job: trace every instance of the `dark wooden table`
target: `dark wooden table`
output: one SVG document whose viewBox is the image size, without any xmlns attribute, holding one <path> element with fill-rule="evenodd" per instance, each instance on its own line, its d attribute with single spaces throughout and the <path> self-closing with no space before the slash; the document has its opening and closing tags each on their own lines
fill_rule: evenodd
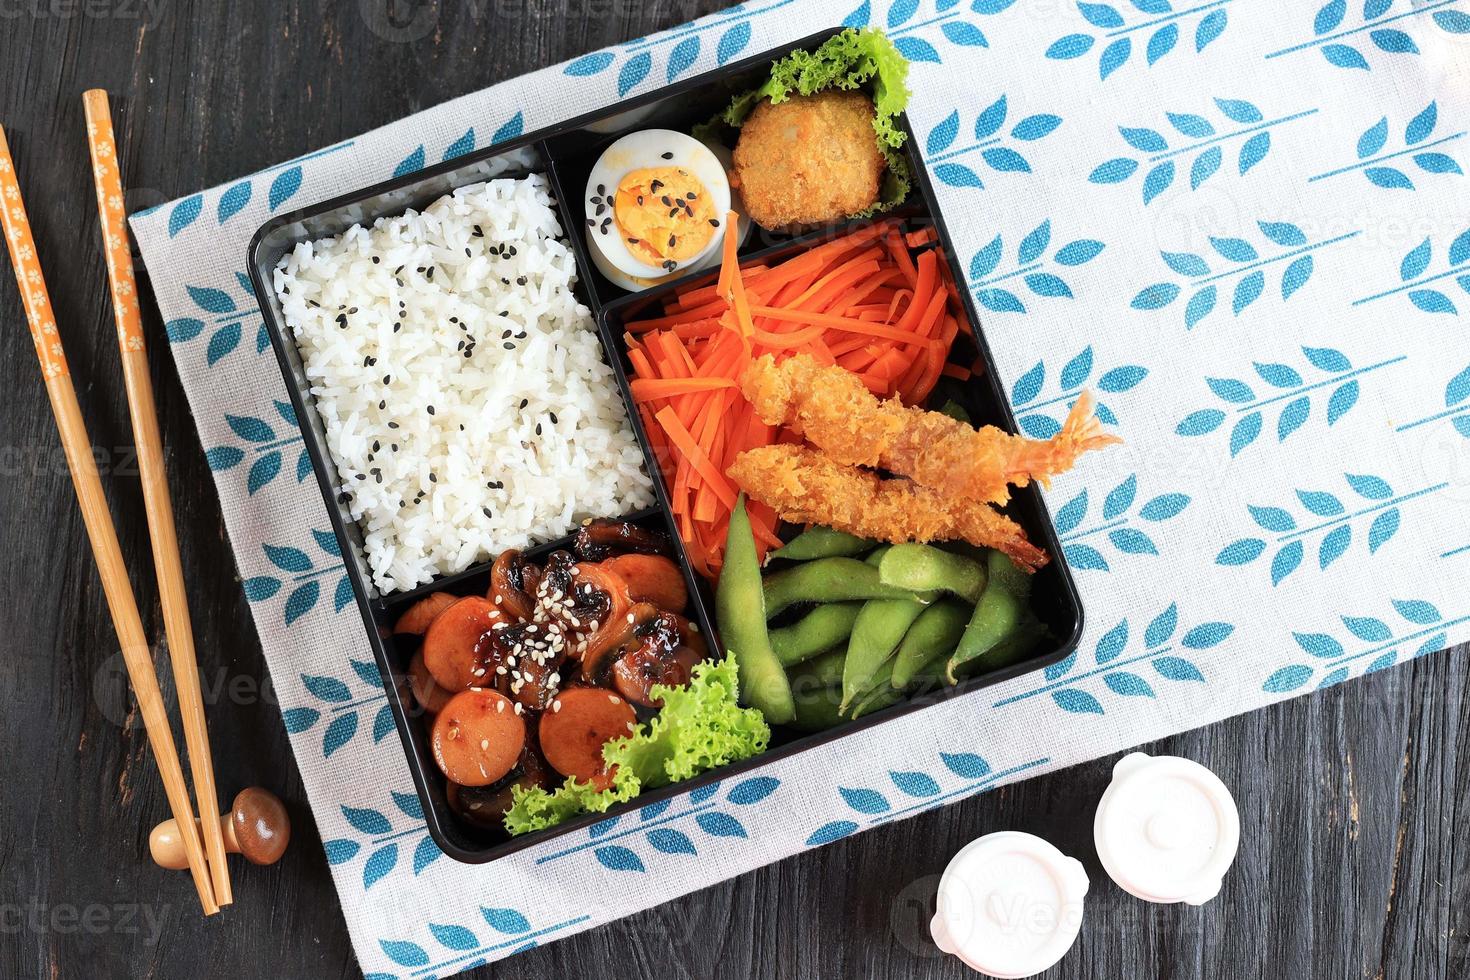
<svg viewBox="0 0 1470 980">
<path fill-rule="evenodd" d="M 1470 846 L 1457 847 L 1470 815 L 1470 680 L 1463 649 L 1146 747 L 1203 761 L 1234 787 L 1243 816 L 1242 851 L 1220 897 L 1202 909 L 1146 906 L 1110 886 L 1091 852 L 1091 812 L 1110 775 L 1111 758 L 1030 781 L 827 847 L 481 971 L 501 977 L 966 976 L 967 970 L 933 950 L 925 926 L 937 876 L 951 853 L 978 834 L 1007 827 L 1040 833 L 1087 862 L 1094 884 L 1081 941 L 1050 977 L 1399 977 L 1416 980 L 1470 976 Z M 0 549 L 12 571 L 0 614 L 0 977 L 193 977 L 222 973 L 285 978 L 359 975 L 223 533 L 212 482 L 164 343 L 152 355 L 205 681 L 223 691 L 211 710 L 217 765 L 225 790 L 258 783 L 279 789 L 295 815 L 295 843 L 278 867 L 235 866 L 236 906 L 204 922 L 185 874 L 160 873 L 146 859 L 147 830 L 168 812 L 145 740 L 121 683 L 120 659 L 9 273 L 0 287 L 0 501 Z M 123 115 L 119 135 L 133 210 L 226 180 L 544 64 L 682 21 L 720 6 L 722 0 L 398 3 L 400 31 L 385 28 L 385 0 L 290 5 L 189 4 L 172 0 L 19 0 L 0 6 L 0 121 L 8 128 L 76 380 L 151 634 L 162 632 L 95 228 L 78 96 L 91 85 L 109 88 Z"/>
</svg>

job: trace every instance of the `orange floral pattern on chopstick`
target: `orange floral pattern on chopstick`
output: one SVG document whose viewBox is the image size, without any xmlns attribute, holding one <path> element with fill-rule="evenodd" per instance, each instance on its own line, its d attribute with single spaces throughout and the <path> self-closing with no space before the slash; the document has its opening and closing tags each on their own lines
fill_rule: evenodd
<svg viewBox="0 0 1470 980">
<path fill-rule="evenodd" d="M 3 128 L 0 128 L 0 218 L 33 339 L 44 376 L 48 379 L 69 374 L 69 370 L 56 327 L 54 316 L 16 177 L 14 165 Z"/>
<path fill-rule="evenodd" d="M 119 344 L 124 351 L 139 351 L 145 349 L 122 191 L 120 167 L 106 92 L 91 89 L 83 96 L 92 169 L 104 246 L 104 256 L 108 269 Z"/>
</svg>

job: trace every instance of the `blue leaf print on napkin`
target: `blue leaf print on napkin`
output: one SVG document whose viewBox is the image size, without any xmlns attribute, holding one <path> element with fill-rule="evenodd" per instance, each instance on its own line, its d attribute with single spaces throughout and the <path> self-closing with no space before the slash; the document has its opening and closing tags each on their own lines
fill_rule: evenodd
<svg viewBox="0 0 1470 980">
<path fill-rule="evenodd" d="M 268 196 L 269 210 L 275 211 L 298 191 L 302 185 L 303 174 L 301 166 L 297 165 L 282 172 L 273 180 L 270 186 Z"/>
<path fill-rule="evenodd" d="M 1113 7 L 1107 4 L 1078 2 L 1077 6 L 1086 20 L 1093 25 L 1100 28 L 1113 28 L 1123 26 L 1125 22 L 1121 14 Z"/>
<path fill-rule="evenodd" d="M 222 194 L 217 204 L 216 216 L 218 224 L 223 224 L 247 206 L 252 196 L 252 184 L 250 180 L 245 180 L 235 185 Z"/>
<path fill-rule="evenodd" d="M 988 39 L 979 27 L 967 22 L 946 22 L 941 27 L 941 32 L 945 38 L 956 45 L 974 47 L 988 47 Z"/>
<path fill-rule="evenodd" d="M 168 231 L 170 238 L 174 237 L 197 219 L 202 211 L 203 203 L 203 194 L 195 194 L 179 202 L 170 213 L 168 224 Z"/>
<path fill-rule="evenodd" d="M 1049 46 L 1045 53 L 1045 57 L 1056 60 L 1070 60 L 1086 54 L 1092 47 L 1096 40 L 1090 35 L 1084 34 L 1072 34 L 1059 39 Z"/>
<path fill-rule="evenodd" d="M 1103 708 L 1096 698 L 1086 692 L 1074 689 L 1064 688 L 1051 693 L 1052 700 L 1064 710 L 1073 713 L 1092 713 L 1101 715 L 1105 713 Z"/>
<path fill-rule="evenodd" d="M 849 807 L 862 813 L 873 814 L 890 810 L 890 805 L 884 796 L 876 791 L 864 788 L 847 789 L 839 787 L 839 794 Z"/>
<path fill-rule="evenodd" d="M 1366 59 L 1354 48 L 1341 44 L 1327 44 L 1322 49 L 1322 53 L 1328 62 L 1338 67 L 1361 69 L 1366 71 L 1370 69 Z"/>
<path fill-rule="evenodd" d="M 724 65 L 742 52 L 749 43 L 752 31 L 750 21 L 744 20 L 735 24 L 724 33 L 718 42 L 716 60 L 718 65 Z"/>
<path fill-rule="evenodd" d="M 663 854 L 697 854 L 697 849 L 688 836 L 677 830 L 666 828 L 657 828 L 646 834 L 650 845 Z"/>
<path fill-rule="evenodd" d="M 813 847 L 823 845 L 850 835 L 859 829 L 858 824 L 849 820 L 839 820 L 824 824 L 811 833 L 806 840 L 805 845 Z"/>
<path fill-rule="evenodd" d="M 1394 29 L 1381 29 L 1370 32 L 1369 37 L 1375 45 L 1385 52 L 1416 54 L 1420 53 L 1418 48 L 1408 34 L 1400 30 Z"/>
<path fill-rule="evenodd" d="M 620 97 L 625 95 L 645 79 L 651 70 L 652 62 L 650 53 L 645 51 L 632 56 L 620 69 L 617 81 L 617 90 Z"/>
<path fill-rule="evenodd" d="M 1101 54 L 1099 61 L 1099 76 L 1101 80 L 1105 80 L 1112 74 L 1127 63 L 1132 51 L 1132 43 L 1130 38 L 1122 37 L 1110 43 Z"/>
<path fill-rule="evenodd" d="M 609 845 L 594 849 L 593 853 L 598 862 L 610 870 L 643 872 L 647 869 L 637 854 L 625 847 L 616 845 Z"/>
<path fill-rule="evenodd" d="M 1148 41 L 1146 55 L 1150 67 L 1165 55 L 1172 51 L 1177 41 L 1179 32 L 1178 25 L 1171 23 L 1162 27 L 1152 35 Z"/>
<path fill-rule="evenodd" d="M 426 965 L 430 962 L 428 955 L 420 946 L 410 942 L 380 940 L 379 943 L 385 954 L 397 964 L 406 967 L 416 967 Z"/>
<path fill-rule="evenodd" d="M 563 69 L 564 74 L 575 77 L 585 77 L 600 73 L 612 64 L 615 56 L 610 52 L 602 51 L 583 56 L 572 61 Z"/>
</svg>

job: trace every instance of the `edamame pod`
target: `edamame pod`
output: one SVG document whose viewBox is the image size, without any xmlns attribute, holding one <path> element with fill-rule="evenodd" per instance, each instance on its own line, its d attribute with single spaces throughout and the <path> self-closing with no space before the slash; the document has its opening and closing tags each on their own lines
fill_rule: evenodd
<svg viewBox="0 0 1470 980">
<path fill-rule="evenodd" d="M 882 584 L 917 591 L 941 590 L 950 592 L 972 604 L 978 601 L 985 589 L 987 580 L 986 568 L 972 559 L 924 544 L 906 543 L 893 546 L 883 557 L 879 567 L 879 577 Z"/>
<path fill-rule="evenodd" d="M 878 570 L 857 559 L 846 557 L 833 557 L 804 562 L 767 577 L 764 584 L 765 611 L 768 618 L 773 617 L 793 605 L 805 602 L 823 603 L 884 598 L 913 598 L 911 590 L 880 584 Z"/>
<path fill-rule="evenodd" d="M 805 732 L 817 732 L 834 727 L 845 720 L 839 710 L 840 688 L 823 688 L 808 692 L 802 691 L 794 692 L 794 727 Z"/>
<path fill-rule="evenodd" d="M 839 686 L 842 682 L 846 650 L 846 646 L 838 646 L 800 665 L 787 674 L 794 694 Z"/>
<path fill-rule="evenodd" d="M 926 608 L 915 621 L 903 638 L 894 659 L 891 684 L 895 690 L 905 690 L 925 668 L 934 662 L 948 658 L 954 651 L 972 615 L 972 608 L 952 599 L 945 599 Z"/>
<path fill-rule="evenodd" d="M 770 724 L 787 724 L 794 718 L 794 705 L 788 680 L 783 667 L 771 648 L 766 625 L 766 612 L 760 567 L 742 493 L 730 518 L 724 563 L 716 590 L 716 612 L 723 645 L 735 657 L 742 700 L 760 711 Z"/>
<path fill-rule="evenodd" d="M 956 682 L 959 670 L 963 668 L 970 672 L 981 667 L 980 659 L 1015 632 L 1027 610 L 1030 585 L 1029 577 L 1000 552 L 992 551 L 987 559 L 989 583 L 976 605 L 973 615 L 950 660 L 946 672 L 951 683 Z M 982 667 L 989 669 L 1004 665 L 987 657 Z"/>
<path fill-rule="evenodd" d="M 782 547 L 771 553 L 770 557 L 799 561 L 805 561 L 829 557 L 855 556 L 864 554 L 875 545 L 874 541 L 824 526 L 811 526 Z"/>
<path fill-rule="evenodd" d="M 872 687 L 858 699 L 849 712 L 849 717 L 854 720 L 866 714 L 891 705 L 902 699 L 904 693 L 894 689 L 890 682 L 892 666 L 891 658 L 875 674 Z"/>
<path fill-rule="evenodd" d="M 964 674 L 973 674 L 998 669 L 1021 661 L 1031 652 L 1035 645 L 1046 633 L 1046 627 L 1028 610 L 1023 611 L 1021 620 L 1009 634 L 986 653 L 964 665 Z"/>
<path fill-rule="evenodd" d="M 926 604 L 914 597 L 874 599 L 865 602 L 857 617 L 848 644 L 842 680 L 843 709 L 876 686 L 878 671 L 891 659 L 906 632 L 924 609 Z"/>
<path fill-rule="evenodd" d="M 862 604 L 861 602 L 834 602 L 818 605 L 793 624 L 768 631 L 770 643 L 782 665 L 789 667 L 801 663 L 839 644 L 845 645 Z"/>
</svg>

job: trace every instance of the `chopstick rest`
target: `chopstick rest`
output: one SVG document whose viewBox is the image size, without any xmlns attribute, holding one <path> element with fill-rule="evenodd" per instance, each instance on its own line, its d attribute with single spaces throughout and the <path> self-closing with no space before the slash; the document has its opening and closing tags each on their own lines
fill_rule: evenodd
<svg viewBox="0 0 1470 980">
<path fill-rule="evenodd" d="M 105 264 L 107 268 L 122 366 L 138 460 L 153 559 L 192 779 L 217 903 L 228 906 L 233 900 L 206 721 L 189 610 L 145 345 L 123 205 L 121 163 L 116 148 L 107 93 L 97 88 L 85 92 L 83 98 Z"/>
<path fill-rule="evenodd" d="M 152 660 L 150 646 L 141 620 L 58 332 L 4 130 L 0 131 L 0 218 L 51 405 L 124 660 L 174 818 L 188 823 L 181 834 L 194 883 L 206 914 L 219 912 L 194 819 L 190 799 Z"/>
<path fill-rule="evenodd" d="M 235 796 L 231 811 L 221 816 L 225 848 L 228 853 L 239 853 L 255 865 L 274 864 L 283 854 L 289 842 L 291 830 L 289 815 L 279 798 L 261 787 L 246 787 Z M 157 825 L 149 835 L 150 854 L 157 865 L 168 870 L 181 870 L 188 865 L 176 819 L 170 819 Z"/>
</svg>

